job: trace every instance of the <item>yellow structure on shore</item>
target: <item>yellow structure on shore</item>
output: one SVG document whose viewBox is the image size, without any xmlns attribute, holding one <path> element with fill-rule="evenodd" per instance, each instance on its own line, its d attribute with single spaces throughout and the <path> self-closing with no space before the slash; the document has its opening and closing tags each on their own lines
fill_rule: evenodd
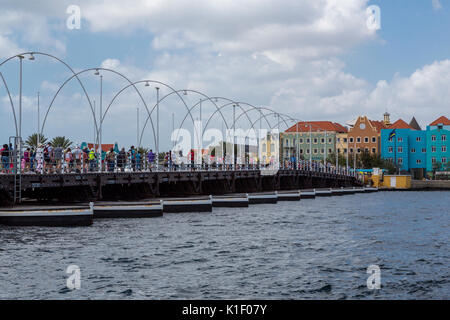
<svg viewBox="0 0 450 320">
<path fill-rule="evenodd" d="M 371 178 L 374 187 L 383 188 L 408 189 L 412 188 L 411 187 L 411 175 L 382 175 L 381 170 L 377 168 L 374 168 L 373 173 Z"/>
</svg>

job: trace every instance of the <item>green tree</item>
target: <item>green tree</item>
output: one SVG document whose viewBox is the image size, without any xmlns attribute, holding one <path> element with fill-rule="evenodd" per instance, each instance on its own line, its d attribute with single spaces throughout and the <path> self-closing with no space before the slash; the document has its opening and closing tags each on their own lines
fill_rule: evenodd
<svg viewBox="0 0 450 320">
<path fill-rule="evenodd" d="M 68 139 L 65 138 L 65 136 L 56 136 L 58 137 L 54 137 L 50 143 L 51 143 L 52 147 L 61 147 L 64 149 L 66 149 L 72 146 L 73 142 Z"/>
<path fill-rule="evenodd" d="M 147 155 L 147 154 L 149 151 L 149 149 L 143 147 L 139 147 L 137 151 L 141 154 L 143 155 Z"/>
<path fill-rule="evenodd" d="M 38 143 L 38 136 L 39 138 L 39 143 L 44 144 L 47 142 L 47 138 L 45 138 L 45 135 L 35 133 L 31 135 L 26 139 L 25 144 L 29 147 L 36 148 Z"/>
</svg>

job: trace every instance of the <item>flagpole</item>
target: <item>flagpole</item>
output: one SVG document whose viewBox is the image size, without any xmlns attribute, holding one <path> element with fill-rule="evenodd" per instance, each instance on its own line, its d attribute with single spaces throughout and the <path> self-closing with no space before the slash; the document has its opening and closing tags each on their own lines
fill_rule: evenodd
<svg viewBox="0 0 450 320">
<path fill-rule="evenodd" d="M 398 174 L 397 165 L 396 155 L 397 151 L 396 143 L 397 141 L 396 134 L 395 134 L 394 135 L 394 154 L 395 164 L 396 174 Z M 394 128 L 394 134 L 395 132 L 395 130 Z"/>
</svg>

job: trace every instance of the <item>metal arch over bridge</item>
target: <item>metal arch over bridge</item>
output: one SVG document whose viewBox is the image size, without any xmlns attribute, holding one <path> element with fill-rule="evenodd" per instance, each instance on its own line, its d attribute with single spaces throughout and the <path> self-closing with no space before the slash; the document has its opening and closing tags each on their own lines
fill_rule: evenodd
<svg viewBox="0 0 450 320">
<path fill-rule="evenodd" d="M 323 166 L 306 161 L 300 162 L 299 158 L 288 167 L 281 166 L 279 170 L 272 172 L 260 163 L 260 148 L 258 140 L 257 163 L 237 165 L 233 149 L 232 155 L 234 160 L 228 163 L 224 159 L 214 164 L 192 164 L 190 168 L 161 168 L 158 160 L 156 167 L 126 172 L 106 169 L 104 163 L 97 163 L 97 170 L 91 170 L 52 174 L 37 171 L 32 174 L 23 172 L 21 165 L 23 157 L 22 124 L 22 65 L 24 59 L 35 60 L 35 54 L 52 58 L 65 66 L 73 74 L 60 85 L 47 109 L 42 125 L 38 131 L 38 136 L 43 133 L 48 115 L 59 93 L 74 77 L 84 92 L 92 115 L 98 148 L 98 159 L 101 159 L 102 135 L 102 124 L 109 110 L 119 95 L 129 88 L 133 88 L 147 111 L 147 117 L 143 128 L 138 137 L 138 144 L 141 144 L 148 121 L 150 122 L 158 156 L 160 139 L 159 120 L 159 105 L 169 96 L 176 95 L 187 111 L 178 129 L 183 127 L 188 116 L 194 125 L 193 110 L 204 102 L 209 101 L 215 108 L 208 118 L 199 135 L 202 141 L 206 129 L 215 115 L 219 114 L 226 128 L 235 130 L 237 122 L 243 117 L 247 119 L 250 130 L 254 130 L 256 122 L 264 119 L 270 131 L 283 124 L 289 128 L 288 121 L 299 122 L 294 118 L 266 107 L 257 107 L 249 103 L 219 96 L 211 97 L 197 90 L 189 89 L 177 90 L 167 84 L 160 81 L 147 79 L 133 81 L 121 73 L 112 69 L 99 67 L 85 69 L 77 72 L 66 62 L 48 53 L 32 51 L 14 55 L 0 63 L 0 76 L 8 96 L 14 121 L 15 134 L 13 151 L 9 158 L 11 165 L 6 171 L 0 174 L 0 205 L 20 202 L 23 197 L 41 200 L 56 198 L 60 200 L 91 199 L 111 199 L 136 195 L 147 197 L 166 195 L 202 194 L 205 189 L 210 193 L 257 192 L 273 190 L 323 187 L 353 186 L 361 184 L 360 179 L 346 168 L 337 167 L 331 168 L 324 162 Z M 8 84 L 1 67 L 16 57 L 20 62 L 19 103 L 17 114 Z M 126 81 L 127 85 L 117 91 L 103 113 L 102 108 L 103 78 L 99 71 L 108 72 L 117 75 Z M 90 97 L 79 75 L 93 71 L 100 76 L 100 116 L 98 120 Z M 156 84 L 156 103 L 150 110 L 137 84 L 143 84 L 147 87 L 151 83 Z M 189 92 L 203 97 L 190 108 L 183 97 Z M 233 106 L 233 121 L 231 125 L 227 121 L 221 109 Z M 159 94 L 159 85 L 166 87 L 171 91 L 160 99 Z M 249 112 L 258 112 L 259 118 L 252 122 Z M 270 115 L 275 115 L 278 119 L 274 126 L 269 122 Z M 156 131 L 152 117 L 156 108 Z M 225 100 L 226 104 L 218 105 L 218 99 Z M 236 118 L 235 110 L 237 106 L 241 111 Z"/>
</svg>

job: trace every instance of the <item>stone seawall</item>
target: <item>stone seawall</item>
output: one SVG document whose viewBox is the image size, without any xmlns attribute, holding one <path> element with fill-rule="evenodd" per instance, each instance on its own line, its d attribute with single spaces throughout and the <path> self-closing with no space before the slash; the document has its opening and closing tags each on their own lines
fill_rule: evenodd
<svg viewBox="0 0 450 320">
<path fill-rule="evenodd" d="M 412 180 L 411 183 L 411 190 L 450 190 L 450 180 L 431 180 L 427 181 L 419 180 Z"/>
</svg>

